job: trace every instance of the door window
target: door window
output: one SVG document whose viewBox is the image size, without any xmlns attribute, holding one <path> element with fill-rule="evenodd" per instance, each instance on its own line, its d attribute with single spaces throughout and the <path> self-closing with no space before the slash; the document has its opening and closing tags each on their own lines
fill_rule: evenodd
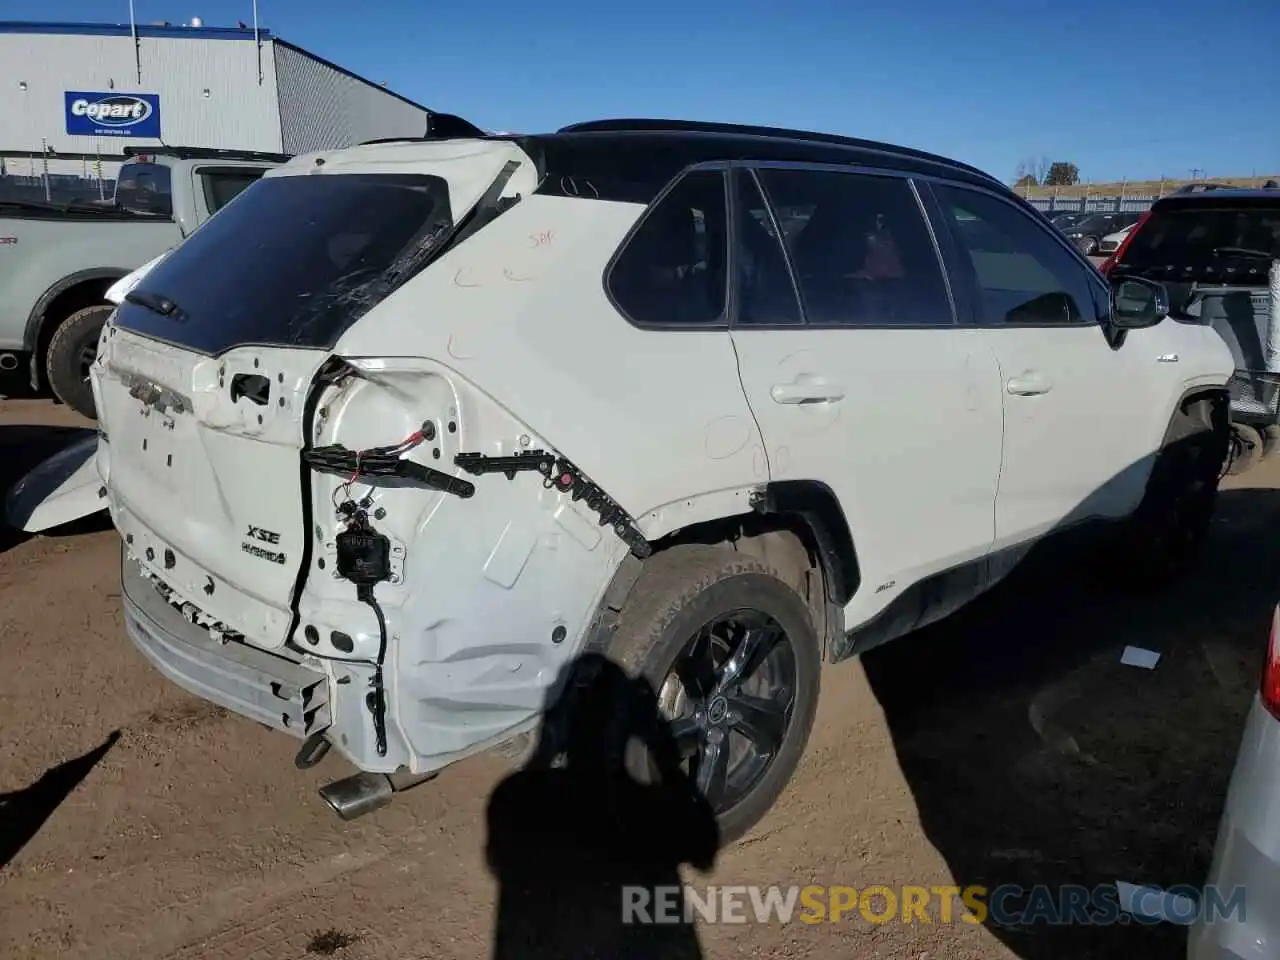
<svg viewBox="0 0 1280 960">
<path fill-rule="evenodd" d="M 214 214 L 261 177 L 265 171 L 261 169 L 245 168 L 207 169 L 199 170 L 207 208 L 210 215 Z"/>
<path fill-rule="evenodd" d="M 985 193 L 949 185 L 934 185 L 935 192 L 966 260 L 963 266 L 970 267 L 978 298 L 978 321 L 985 325 L 1058 325 L 1094 322 L 1095 316 L 1092 286 L 1085 268 L 1036 219 L 1012 205 Z"/>
<path fill-rule="evenodd" d="M 638 326 L 701 327 L 722 324 L 726 316 L 727 288 L 728 218 L 723 173 L 716 171 L 695 171 L 687 174 L 650 209 L 615 261 L 606 284 L 619 310 Z"/>
<path fill-rule="evenodd" d="M 950 326 L 955 320 L 935 246 L 910 183 L 901 178 L 828 171 L 762 169 L 758 174 L 782 229 L 802 300 L 806 322 L 818 326 Z"/>
<path fill-rule="evenodd" d="M 736 176 L 736 197 L 735 254 L 737 297 L 735 322 L 740 325 L 754 326 L 799 324 L 803 321 L 794 283 L 787 262 L 777 224 L 771 214 L 751 171 L 741 170 Z"/>
</svg>

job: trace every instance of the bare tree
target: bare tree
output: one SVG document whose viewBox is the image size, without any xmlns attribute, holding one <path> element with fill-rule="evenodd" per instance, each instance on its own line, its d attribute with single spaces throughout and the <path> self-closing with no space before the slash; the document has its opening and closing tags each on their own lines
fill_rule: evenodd
<svg viewBox="0 0 1280 960">
<path fill-rule="evenodd" d="M 1033 156 L 1026 158 L 1019 163 L 1016 170 L 1015 181 L 1018 185 L 1036 185 L 1044 183 L 1050 166 L 1048 158 L 1042 155 L 1038 157 Z"/>
</svg>

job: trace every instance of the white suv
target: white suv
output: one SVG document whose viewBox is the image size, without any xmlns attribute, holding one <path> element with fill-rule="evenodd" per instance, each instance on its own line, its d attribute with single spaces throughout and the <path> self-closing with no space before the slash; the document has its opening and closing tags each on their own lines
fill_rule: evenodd
<svg viewBox="0 0 1280 960">
<path fill-rule="evenodd" d="M 298 763 L 310 766 L 332 745 L 364 772 L 322 791 L 341 815 L 356 816 L 462 757 L 530 735 L 575 659 L 602 654 L 652 685 L 685 773 L 715 811 L 726 840 L 742 835 L 767 811 L 796 767 L 814 720 L 821 660 L 839 661 L 951 612 L 1001 578 L 1033 542 L 1091 520 L 1122 520 L 1123 577 L 1179 565 L 1206 530 L 1224 454 L 1230 353 L 1210 328 L 1165 320 L 1161 287 L 1133 278 L 1111 290 L 1090 263 L 1009 189 L 973 168 L 918 151 L 814 133 L 681 122 L 608 120 L 547 133 L 379 143 L 298 158 L 270 173 L 137 282 L 107 328 L 91 378 L 103 429 L 97 460 L 123 546 L 127 632 L 164 675 L 201 696 L 304 740 Z M 653 773 L 652 757 L 631 749 L 625 761 L 639 778 Z"/>
</svg>

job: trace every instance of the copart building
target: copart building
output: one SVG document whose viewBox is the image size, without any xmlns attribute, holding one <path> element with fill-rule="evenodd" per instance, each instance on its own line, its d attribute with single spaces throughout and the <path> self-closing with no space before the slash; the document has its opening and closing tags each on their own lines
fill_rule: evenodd
<svg viewBox="0 0 1280 960">
<path fill-rule="evenodd" d="M 251 27 L 205 27 L 197 18 L 190 25 L 0 22 L 0 88 L 5 106 L 0 112 L 0 186 L 53 181 L 74 192 L 101 191 L 100 181 L 113 181 L 126 146 L 192 146 L 289 154 L 350 145 L 375 138 L 425 135 L 428 109 L 277 37 L 268 30 Z"/>
</svg>

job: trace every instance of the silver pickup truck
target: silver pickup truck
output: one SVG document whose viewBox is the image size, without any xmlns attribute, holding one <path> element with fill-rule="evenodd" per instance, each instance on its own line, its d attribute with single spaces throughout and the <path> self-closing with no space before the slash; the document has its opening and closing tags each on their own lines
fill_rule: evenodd
<svg viewBox="0 0 1280 960">
<path fill-rule="evenodd" d="M 129 160 L 122 165 L 113 198 L 102 202 L 74 201 L 68 204 L 0 200 L 0 374 L 19 375 L 19 367 L 28 364 L 31 390 L 51 390 L 57 398 L 86 417 L 95 418 L 94 402 L 87 378 L 102 326 L 113 308 L 104 295 L 113 282 L 175 246 L 267 170 L 290 159 L 286 155 L 196 148 L 126 148 Z"/>
</svg>

